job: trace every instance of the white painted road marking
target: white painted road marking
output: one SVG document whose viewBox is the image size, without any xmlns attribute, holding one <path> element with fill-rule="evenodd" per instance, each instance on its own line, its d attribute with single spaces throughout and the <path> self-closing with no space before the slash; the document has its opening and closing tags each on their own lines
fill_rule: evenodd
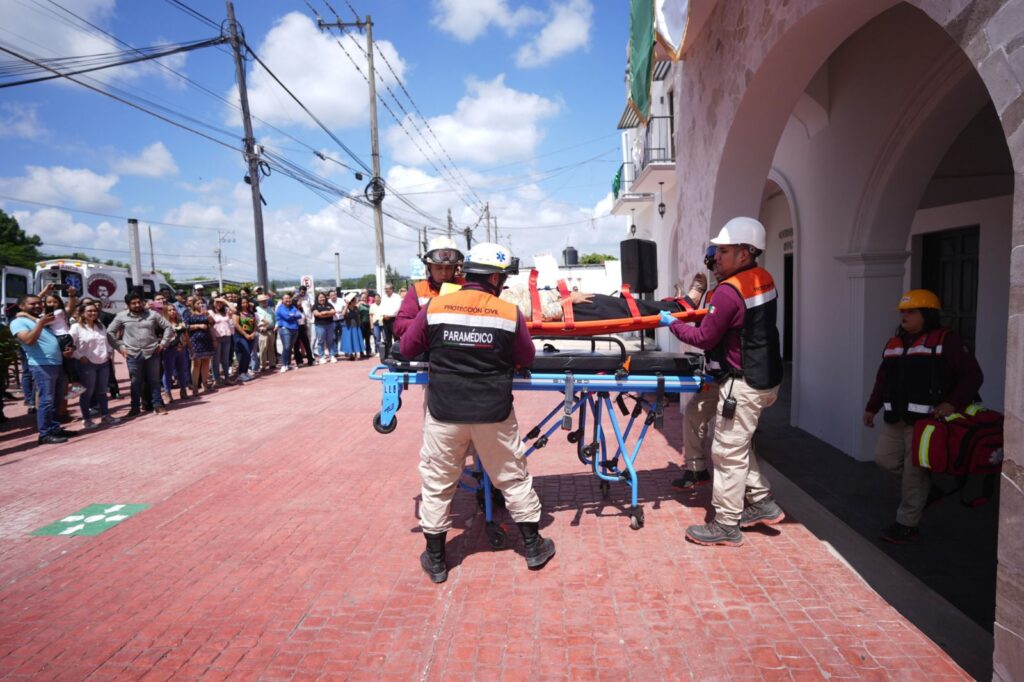
<svg viewBox="0 0 1024 682">
<path fill-rule="evenodd" d="M 85 527 L 83 523 L 78 525 L 72 526 L 62 531 L 61 531 L 60 535 L 68 535 L 83 529 Z"/>
<path fill-rule="evenodd" d="M 118 512 L 126 506 L 123 504 L 117 504 L 105 509 L 103 512 L 108 514 L 112 512 Z"/>
<path fill-rule="evenodd" d="M 71 523 L 83 520 L 85 518 L 84 515 L 71 515 L 60 520 L 60 523 Z"/>
</svg>

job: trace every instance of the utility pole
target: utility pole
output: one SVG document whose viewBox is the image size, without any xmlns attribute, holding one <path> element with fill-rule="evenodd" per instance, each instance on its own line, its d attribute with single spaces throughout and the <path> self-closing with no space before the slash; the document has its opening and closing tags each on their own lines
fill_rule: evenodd
<svg viewBox="0 0 1024 682">
<path fill-rule="evenodd" d="M 427 228 L 428 227 L 424 226 L 422 232 L 422 236 L 420 254 L 421 257 L 425 256 L 428 249 L 428 243 Z"/>
<path fill-rule="evenodd" d="M 156 273 L 155 264 L 155 257 L 153 245 L 152 233 L 151 226 L 147 226 L 149 246 L 151 254 L 151 273 Z"/>
<path fill-rule="evenodd" d="M 223 271 L 222 244 L 234 241 L 233 233 L 229 231 L 218 230 L 218 246 L 214 251 L 218 260 L 218 278 L 219 282 L 218 295 L 223 295 L 224 284 L 223 279 Z"/>
<path fill-rule="evenodd" d="M 351 27 L 366 31 L 367 78 L 369 85 L 371 139 L 371 151 L 373 176 L 365 191 L 366 196 L 373 206 L 376 242 L 376 283 L 378 291 L 382 291 L 385 284 L 386 272 L 384 244 L 382 203 L 385 195 L 385 189 L 381 176 L 378 134 L 376 80 L 374 67 L 373 24 L 371 16 L 367 15 L 364 21 L 346 22 L 325 22 L 318 17 L 318 27 L 322 30 L 326 28 L 337 28 L 341 30 Z"/>
<path fill-rule="evenodd" d="M 464 231 L 465 239 L 466 237 L 467 250 L 467 254 L 472 248 L 472 228 L 467 226 Z"/>
<path fill-rule="evenodd" d="M 133 287 L 140 287 L 142 283 L 141 258 L 139 239 L 138 220 L 131 217 L 128 221 L 128 231 L 130 258 L 131 272 L 132 283 Z"/>
<path fill-rule="evenodd" d="M 229 0 L 226 2 L 230 35 L 230 41 L 234 56 L 242 117 L 245 136 L 244 141 L 244 154 L 248 169 L 248 178 L 251 188 L 254 218 L 257 278 L 258 284 L 265 289 L 269 288 L 262 209 L 262 198 L 259 186 L 260 173 L 255 146 L 246 87 L 244 59 L 242 53 L 242 45 L 234 12 L 233 3 Z"/>
<path fill-rule="evenodd" d="M 340 252 L 334 252 L 335 262 L 335 270 L 336 290 L 340 288 Z"/>
<path fill-rule="evenodd" d="M 448 236 L 450 239 L 453 235 L 453 221 L 450 207 L 447 212 Z"/>
<path fill-rule="evenodd" d="M 489 201 L 485 205 L 485 221 L 486 241 L 490 242 L 491 240 L 490 215 Z"/>
</svg>

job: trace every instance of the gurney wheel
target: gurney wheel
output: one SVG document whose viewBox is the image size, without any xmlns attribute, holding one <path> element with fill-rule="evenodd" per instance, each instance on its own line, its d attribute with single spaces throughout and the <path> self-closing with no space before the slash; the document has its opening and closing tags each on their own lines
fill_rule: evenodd
<svg viewBox="0 0 1024 682">
<path fill-rule="evenodd" d="M 643 508 L 638 506 L 632 511 L 630 521 L 630 528 L 633 530 L 638 530 L 644 526 L 644 517 Z"/>
<path fill-rule="evenodd" d="M 507 534 L 501 526 L 494 522 L 490 522 L 485 525 L 485 531 L 487 538 L 492 550 L 497 551 L 508 548 Z"/>
<path fill-rule="evenodd" d="M 568 442 L 574 444 L 578 442 L 580 437 L 579 433 L 576 431 L 570 431 L 566 437 Z"/>
<path fill-rule="evenodd" d="M 609 496 L 610 488 L 610 482 L 602 480 L 600 483 L 600 490 L 602 497 L 606 498 Z"/>
<path fill-rule="evenodd" d="M 391 423 L 386 426 L 382 425 L 381 420 L 381 414 L 378 412 L 373 419 L 373 428 L 379 433 L 384 434 L 388 434 L 394 431 L 397 427 L 397 417 L 393 417 Z"/>
</svg>

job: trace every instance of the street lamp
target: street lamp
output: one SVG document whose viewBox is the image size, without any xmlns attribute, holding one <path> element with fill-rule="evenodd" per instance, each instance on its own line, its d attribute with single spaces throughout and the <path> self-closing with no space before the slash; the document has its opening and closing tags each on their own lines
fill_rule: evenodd
<svg viewBox="0 0 1024 682">
<path fill-rule="evenodd" d="M 663 182 L 659 182 L 659 203 L 657 209 L 661 218 L 663 219 L 666 212 L 666 206 L 663 200 L 662 190 Z"/>
<path fill-rule="evenodd" d="M 630 235 L 635 236 L 637 229 L 635 222 L 635 207 L 631 211 L 631 216 Z"/>
</svg>

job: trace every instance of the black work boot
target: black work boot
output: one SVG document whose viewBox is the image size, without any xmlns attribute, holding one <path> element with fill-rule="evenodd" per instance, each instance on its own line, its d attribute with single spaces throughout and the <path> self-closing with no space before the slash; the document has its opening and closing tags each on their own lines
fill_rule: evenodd
<svg viewBox="0 0 1024 682">
<path fill-rule="evenodd" d="M 748 505 L 744 508 L 741 515 L 740 524 L 740 528 L 746 528 L 754 526 L 758 524 L 773 525 L 777 524 L 785 519 L 785 513 L 774 500 L 770 493 L 762 499 Z"/>
<path fill-rule="evenodd" d="M 671 482 L 672 488 L 683 490 L 687 490 L 710 483 L 710 474 L 706 469 L 699 471 L 691 471 L 687 470 L 681 478 L 676 479 Z"/>
<path fill-rule="evenodd" d="M 426 549 L 421 555 L 421 566 L 428 575 L 433 583 L 441 583 L 446 581 L 448 576 L 445 558 L 445 549 L 446 533 L 434 534 L 423 533 L 426 540 Z"/>
<path fill-rule="evenodd" d="M 688 540 L 703 545 L 714 545 L 739 546 L 743 544 L 743 537 L 738 525 L 730 525 L 722 524 L 716 521 L 705 524 L 689 526 L 686 531 L 685 535 Z"/>
<path fill-rule="evenodd" d="M 555 546 L 553 541 L 542 537 L 539 532 L 539 524 L 535 522 L 517 523 L 524 540 L 526 559 L 529 570 L 540 570 L 555 554 Z"/>
</svg>

